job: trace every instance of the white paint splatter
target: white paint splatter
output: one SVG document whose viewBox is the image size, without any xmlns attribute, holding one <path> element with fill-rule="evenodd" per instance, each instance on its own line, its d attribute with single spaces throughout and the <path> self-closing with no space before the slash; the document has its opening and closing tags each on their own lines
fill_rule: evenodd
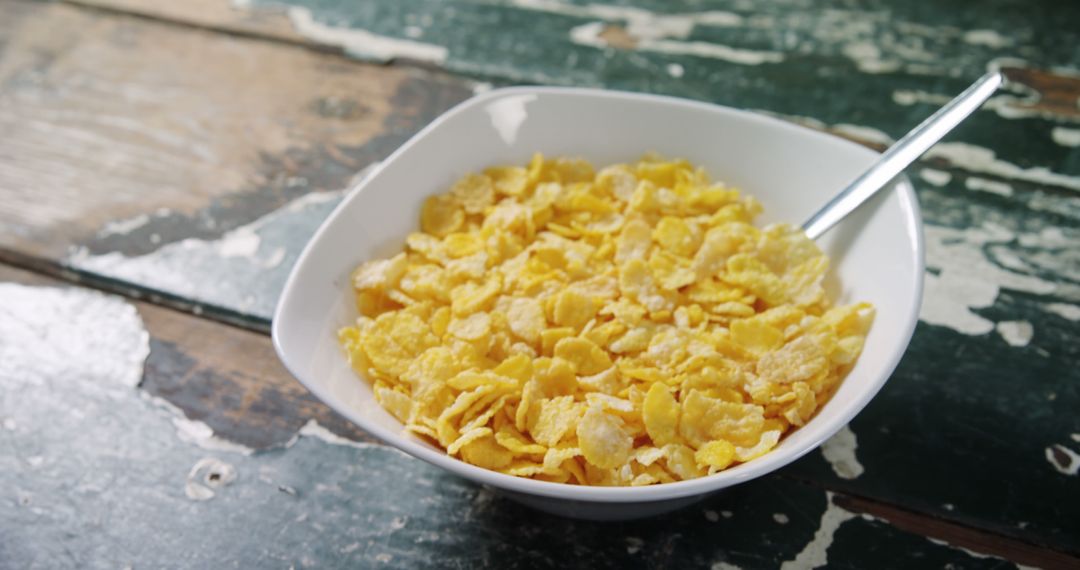
<svg viewBox="0 0 1080 570">
<path fill-rule="evenodd" d="M 640 538 L 636 537 L 626 537 L 626 541 L 627 545 L 626 549 L 628 554 L 633 555 L 638 553 L 644 545 L 644 540 Z"/>
<path fill-rule="evenodd" d="M 236 479 L 236 471 L 233 466 L 213 457 L 205 457 L 195 463 L 188 474 L 185 486 L 185 493 L 188 498 L 197 501 L 204 501 L 212 499 L 215 495 L 215 490 L 219 490 L 229 485 Z"/>
<path fill-rule="evenodd" d="M 390 61 L 397 58 L 402 58 L 439 64 L 446 60 L 448 51 L 447 47 L 410 40 L 377 35 L 362 29 L 334 27 L 315 20 L 310 10 L 303 7 L 291 6 L 287 13 L 294 27 L 299 34 L 322 44 L 340 47 L 348 54 L 355 57 L 380 61 Z"/>
<path fill-rule="evenodd" d="M 259 248 L 261 239 L 249 226 L 244 226 L 233 231 L 226 233 L 217 244 L 219 254 L 223 257 L 250 257 L 256 254 Z"/>
<path fill-rule="evenodd" d="M 1033 325 L 1027 321 L 1003 321 L 997 323 L 996 329 L 1009 346 L 1020 347 L 1027 346 L 1030 342 L 1033 336 L 1034 330 Z"/>
<path fill-rule="evenodd" d="M 291 265 L 300 248 L 345 191 L 309 193 L 251 223 L 232 230 L 216 240 L 190 238 L 169 244 L 147 254 L 129 257 L 117 251 L 94 256 L 85 248 L 75 249 L 65 261 L 73 267 L 194 300 L 202 304 L 215 305 L 268 318 L 272 312 Z M 365 169 L 358 177 L 371 170 Z"/>
<path fill-rule="evenodd" d="M 856 434 L 846 425 L 822 445 L 821 450 L 824 457 L 831 466 L 836 475 L 844 479 L 855 479 L 864 472 L 864 468 L 856 457 L 857 443 Z"/>
<path fill-rule="evenodd" d="M 1080 433 L 1075 433 L 1070 435 L 1070 438 L 1075 442 L 1080 442 Z"/>
<path fill-rule="evenodd" d="M 939 143 L 929 150 L 926 158 L 937 158 L 946 160 L 954 166 L 970 171 L 991 174 L 1004 178 L 1023 180 L 1039 184 L 1058 186 L 1080 191 L 1080 177 L 1066 175 L 1054 172 L 1044 167 L 1023 168 L 997 158 L 993 150 L 965 143 L 955 142 Z"/>
<path fill-rule="evenodd" d="M 517 8 L 589 19 L 598 19 L 610 22 L 624 22 L 628 34 L 638 39 L 686 38 L 698 26 L 731 27 L 743 24 L 743 18 L 735 13 L 723 11 L 711 11 L 692 13 L 657 14 L 641 8 L 596 4 L 579 5 L 553 0 L 512 0 L 511 4 Z"/>
<path fill-rule="evenodd" d="M 645 40 L 638 44 L 637 50 L 676 55 L 688 55 L 715 59 L 743 65 L 758 65 L 766 63 L 775 63 L 784 60 L 783 55 L 777 52 L 748 50 L 736 48 L 720 44 L 701 42 L 684 42 L 668 40 Z"/>
<path fill-rule="evenodd" d="M 883 59 L 881 50 L 876 43 L 869 41 L 852 41 L 842 46 L 842 53 L 856 64 L 857 68 L 861 71 L 869 73 L 889 73 L 901 69 L 901 62 L 895 59 Z"/>
<path fill-rule="evenodd" d="M 1058 290 L 1055 284 L 1041 279 L 1000 268 L 987 258 L 984 249 L 989 245 L 1010 243 L 1017 237 L 1012 232 L 990 225 L 978 228 L 955 229 L 928 224 L 923 227 L 926 240 L 926 265 L 931 270 L 937 270 L 938 274 L 929 271 L 925 276 L 925 293 L 919 319 L 931 324 L 946 326 L 964 334 L 977 335 L 988 333 L 994 329 L 994 322 L 976 314 L 971 310 L 992 306 L 1002 287 L 1038 294 L 1049 294 Z"/>
<path fill-rule="evenodd" d="M 978 30 L 971 30 L 964 33 L 963 37 L 963 41 L 972 45 L 980 45 L 995 48 L 1004 48 L 1012 45 L 1013 41 L 1009 38 L 1004 36 L 993 30 L 984 29 Z"/>
<path fill-rule="evenodd" d="M 733 516 L 733 511 L 723 510 L 720 513 L 723 518 L 728 519 L 732 518 Z"/>
<path fill-rule="evenodd" d="M 719 522 L 720 516 L 716 511 L 710 510 L 705 510 L 704 515 L 707 520 L 711 522 Z"/>
<path fill-rule="evenodd" d="M 891 145 L 895 141 L 889 135 L 880 130 L 864 126 L 849 124 L 838 124 L 833 126 L 833 130 L 860 140 L 880 144 L 887 146 Z"/>
<path fill-rule="evenodd" d="M 149 215 L 145 214 L 141 214 L 125 220 L 108 222 L 98 233 L 98 237 L 104 237 L 112 235 L 117 235 L 126 234 L 147 224 L 151 219 Z"/>
<path fill-rule="evenodd" d="M 172 418 L 172 423 L 176 429 L 177 435 L 180 440 L 207 450 L 235 453 L 246 455 L 251 455 L 255 450 L 243 445 L 217 437 L 211 427 L 201 421 L 188 419 L 176 408 L 171 405 L 167 407 L 174 409 L 178 416 Z"/>
<path fill-rule="evenodd" d="M 906 106 L 910 106 L 918 103 L 939 106 L 943 105 L 951 100 L 949 96 L 931 93 L 915 90 L 897 90 L 892 93 L 892 100 L 899 105 Z"/>
<path fill-rule="evenodd" d="M 666 66 L 666 69 L 669 75 L 674 78 L 679 78 L 683 77 L 685 71 L 684 67 L 680 64 L 676 63 L 671 63 Z"/>
<path fill-rule="evenodd" d="M 18 390 L 20 385 L 43 386 L 57 378 L 74 378 L 90 383 L 114 397 L 124 397 L 141 381 L 144 362 L 149 353 L 149 337 L 135 308 L 119 298 L 84 289 L 33 287 L 3 282 L 0 286 L 0 384 L 8 390 Z"/>
<path fill-rule="evenodd" d="M 1054 142 L 1062 146 L 1071 147 L 1076 147 L 1080 146 L 1080 129 L 1071 129 L 1063 127 L 1054 127 L 1051 132 L 1051 137 Z"/>
<path fill-rule="evenodd" d="M 994 555 L 986 554 L 974 551 L 967 548 L 956 546 L 944 540 L 929 537 L 925 537 L 929 542 L 956 550 L 960 551 L 974 558 L 981 559 L 993 559 L 1006 561 L 1006 559 Z M 1008 562 L 1016 566 L 1017 570 L 1038 570 L 1034 567 L 1028 566 L 1016 563 L 1010 560 Z"/>
<path fill-rule="evenodd" d="M 1045 449 L 1045 456 L 1047 460 L 1054 468 L 1057 472 L 1070 476 L 1076 476 L 1080 470 L 1080 455 L 1065 446 L 1058 444 L 1054 444 Z"/>
<path fill-rule="evenodd" d="M 778 52 L 746 50 L 714 43 L 643 38 L 639 39 L 634 49 L 638 51 L 678 55 L 688 55 L 715 59 L 743 65 L 757 65 L 782 61 L 784 56 Z M 602 22 L 589 22 L 570 29 L 570 39 L 574 44 L 603 49 L 609 47 L 608 43 L 601 35 L 606 28 L 606 24 Z"/>
<path fill-rule="evenodd" d="M 965 186 L 971 190 L 987 192 L 1007 197 L 1012 195 L 1014 191 L 1012 186 L 1006 183 L 986 179 L 972 176 L 965 179 Z"/>
<path fill-rule="evenodd" d="M 944 171 L 928 168 L 923 168 L 919 173 L 920 178 L 921 178 L 928 183 L 938 187 L 942 187 L 949 183 L 952 179 L 952 175 L 949 173 Z"/>
<path fill-rule="evenodd" d="M 310 419 L 301 428 L 298 432 L 300 436 L 316 438 L 330 444 L 337 445 L 347 446 L 361 449 L 369 447 L 381 447 L 368 443 L 354 441 L 336 434 L 318 423 L 315 419 Z"/>
<path fill-rule="evenodd" d="M 795 558 L 782 564 L 781 570 L 802 570 L 821 567 L 828 563 L 827 552 L 833 541 L 836 532 L 843 523 L 855 517 L 856 515 L 837 506 L 833 502 L 833 496 L 832 492 L 827 492 L 827 503 L 826 510 L 822 515 L 819 527 L 811 541 L 805 545 Z"/>
<path fill-rule="evenodd" d="M 782 525 L 787 525 L 790 521 L 789 517 L 783 513 L 774 513 L 773 516 L 774 521 Z"/>
</svg>

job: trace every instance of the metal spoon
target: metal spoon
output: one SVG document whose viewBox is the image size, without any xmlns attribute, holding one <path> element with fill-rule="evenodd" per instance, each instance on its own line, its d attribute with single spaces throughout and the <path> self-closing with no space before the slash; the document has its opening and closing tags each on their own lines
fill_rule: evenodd
<svg viewBox="0 0 1080 570">
<path fill-rule="evenodd" d="M 978 108 L 1003 84 L 1004 76 L 997 71 L 986 74 L 959 95 L 928 118 L 885 151 L 875 163 L 814 214 L 801 227 L 810 239 L 816 239 L 891 182 L 900 173 Z"/>
</svg>

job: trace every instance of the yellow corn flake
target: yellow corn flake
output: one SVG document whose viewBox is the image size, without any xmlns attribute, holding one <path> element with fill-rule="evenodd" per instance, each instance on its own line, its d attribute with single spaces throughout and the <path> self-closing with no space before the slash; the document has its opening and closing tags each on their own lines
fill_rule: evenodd
<svg viewBox="0 0 1080 570">
<path fill-rule="evenodd" d="M 608 353 L 587 339 L 578 337 L 570 337 L 558 341 L 554 348 L 554 355 L 570 363 L 578 374 L 585 376 L 596 374 L 612 367 L 612 361 Z"/>
<path fill-rule="evenodd" d="M 627 431 L 623 421 L 617 416 L 607 413 L 599 406 L 591 406 L 578 423 L 576 431 L 580 447 L 583 455 L 588 462 L 600 468 L 613 468 L 626 464 L 633 445 L 633 438 Z"/>
<path fill-rule="evenodd" d="M 746 462 L 761 456 L 774 448 L 779 441 L 781 433 L 779 430 L 770 430 L 762 433 L 757 443 L 752 446 L 746 447 L 736 447 L 735 454 L 735 458 L 740 462 Z"/>
<path fill-rule="evenodd" d="M 677 437 L 680 408 L 678 403 L 664 384 L 656 381 L 649 389 L 642 406 L 642 416 L 647 432 L 655 445 L 662 446 L 675 441 Z"/>
<path fill-rule="evenodd" d="M 482 213 L 484 209 L 493 204 L 495 196 L 495 190 L 490 177 L 485 175 L 469 174 L 457 182 L 450 190 L 450 196 L 468 213 L 473 214 Z"/>
<path fill-rule="evenodd" d="M 559 443 L 568 433 L 572 433 L 575 426 L 581 416 L 583 405 L 575 402 L 573 396 L 561 396 L 556 398 L 541 400 L 540 405 L 540 410 L 535 423 L 529 430 L 533 438 L 537 443 L 550 447 Z"/>
<path fill-rule="evenodd" d="M 510 475 L 570 484 L 650 486 L 710 475 L 770 452 L 787 433 L 811 421 L 861 354 L 875 311 L 865 302 L 834 308 L 822 285 L 829 267 L 827 258 L 799 229 L 789 225 L 752 226 L 762 206 L 736 189 L 714 184 L 700 167 L 651 155 L 636 162 L 596 169 L 584 159 L 535 155 L 527 166 L 496 166 L 462 178 L 446 193 L 428 198 L 420 207 L 419 231 L 409 234 L 400 255 L 362 263 L 350 277 L 359 319 L 337 333 L 352 369 L 371 381 L 375 399 L 411 433 L 436 444 L 463 461 Z"/>
<path fill-rule="evenodd" d="M 420 226 L 425 233 L 438 237 L 444 237 L 451 233 L 459 230 L 465 222 L 465 214 L 458 203 L 449 196 L 440 195 L 427 198 L 422 208 Z"/>
<path fill-rule="evenodd" d="M 491 330 L 491 318 L 489 314 L 483 312 L 479 312 L 464 318 L 453 319 L 449 324 L 447 331 L 451 334 L 463 340 L 478 340 L 490 334 Z"/>
<path fill-rule="evenodd" d="M 559 325 L 572 327 L 579 330 L 594 317 L 598 309 L 597 303 L 591 298 L 574 289 L 566 289 L 555 298 L 553 321 Z"/>
<path fill-rule="evenodd" d="M 490 434 L 465 444 L 461 449 L 462 458 L 467 462 L 487 469 L 498 470 L 508 466 L 513 459 L 513 453 L 498 444 Z"/>
<path fill-rule="evenodd" d="M 735 460 L 736 448 L 733 444 L 725 440 L 715 440 L 706 443 L 697 449 L 695 455 L 695 459 L 699 465 L 710 468 L 725 469 Z"/>
</svg>

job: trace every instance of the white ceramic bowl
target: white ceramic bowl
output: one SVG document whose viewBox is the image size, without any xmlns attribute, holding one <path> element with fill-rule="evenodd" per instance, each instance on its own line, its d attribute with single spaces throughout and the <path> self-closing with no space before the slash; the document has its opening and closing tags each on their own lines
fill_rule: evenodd
<svg viewBox="0 0 1080 570">
<path fill-rule="evenodd" d="M 760 222 L 785 221 L 799 223 L 875 159 L 876 153 L 844 140 L 753 113 L 667 97 L 583 89 L 510 88 L 479 95 L 447 112 L 401 147 L 345 198 L 307 245 L 289 277 L 273 321 L 273 344 L 288 369 L 316 396 L 368 432 L 400 450 L 542 510 L 566 516 L 595 519 L 629 519 L 661 513 L 695 502 L 708 494 L 774 471 L 812 450 L 852 419 L 880 389 L 899 361 L 913 332 L 921 299 L 924 265 L 921 219 L 910 181 L 900 177 L 893 190 L 881 194 L 818 241 L 833 261 L 826 287 L 838 302 L 870 301 L 878 312 L 861 358 L 835 395 L 806 426 L 794 431 L 767 455 L 706 478 L 637 488 L 593 488 L 516 478 L 469 465 L 402 431 L 402 425 L 375 402 L 370 386 L 351 370 L 336 340 L 335 331 L 356 319 L 349 275 L 360 262 L 400 252 L 407 234 L 417 228 L 420 205 L 425 197 L 445 191 L 459 176 L 496 164 L 527 162 L 533 153 L 582 156 L 599 165 L 633 160 L 649 150 L 704 166 L 715 177 L 758 197 L 766 209 Z"/>
</svg>

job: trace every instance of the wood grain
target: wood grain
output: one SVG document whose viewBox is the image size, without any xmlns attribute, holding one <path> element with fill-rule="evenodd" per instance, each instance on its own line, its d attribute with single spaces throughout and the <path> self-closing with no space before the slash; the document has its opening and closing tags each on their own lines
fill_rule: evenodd
<svg viewBox="0 0 1080 570">
<path fill-rule="evenodd" d="M 467 93 L 461 82 L 415 70 L 381 67 L 352 62 L 331 54 L 126 17 L 98 13 L 64 5 L 4 2 L 0 28 L 0 159 L 0 247 L 58 260 L 72 244 L 88 241 L 110 222 L 150 214 L 163 227 L 157 244 L 143 243 L 143 250 L 186 237 L 214 235 L 251 220 L 306 192 L 341 189 L 358 169 L 386 154 L 428 116 L 397 102 L 403 84 L 421 82 L 431 87 L 423 91 L 458 100 Z M 227 211 L 206 215 L 208 208 Z"/>
</svg>

